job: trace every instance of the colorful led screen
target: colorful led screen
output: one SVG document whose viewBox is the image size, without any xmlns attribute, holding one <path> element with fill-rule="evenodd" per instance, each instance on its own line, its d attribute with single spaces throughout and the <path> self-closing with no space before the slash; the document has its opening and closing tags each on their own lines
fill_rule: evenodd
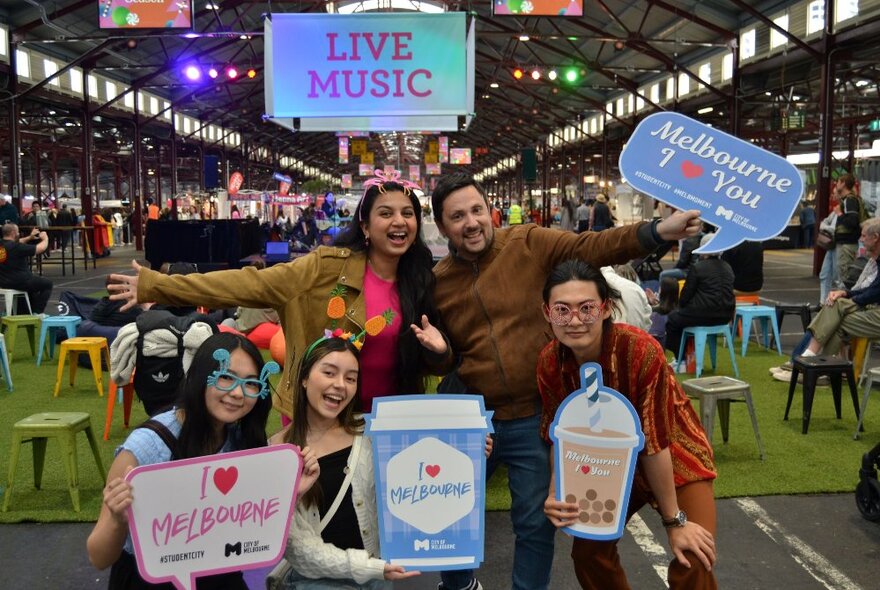
<svg viewBox="0 0 880 590">
<path fill-rule="evenodd" d="M 192 0 L 99 0 L 99 28 L 104 29 L 157 29 L 161 28 L 180 29 L 191 29 L 193 22 Z"/>
<path fill-rule="evenodd" d="M 450 159 L 450 163 L 454 165 L 460 165 L 471 164 L 472 160 L 471 153 L 471 148 L 451 148 L 449 151 Z"/>
<path fill-rule="evenodd" d="M 493 11 L 495 16 L 508 15 L 537 16 L 583 16 L 583 0 L 493 0 Z"/>
</svg>

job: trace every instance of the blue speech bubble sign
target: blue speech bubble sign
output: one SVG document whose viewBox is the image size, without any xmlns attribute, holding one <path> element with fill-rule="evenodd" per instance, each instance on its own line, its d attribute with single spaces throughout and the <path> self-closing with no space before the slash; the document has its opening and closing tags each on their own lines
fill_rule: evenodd
<svg viewBox="0 0 880 590">
<path fill-rule="evenodd" d="M 715 237 L 695 253 L 711 253 L 724 251 L 746 240 L 761 241 L 775 237 L 786 227 L 803 193 L 803 181 L 796 167 L 781 157 L 719 130 L 677 113 L 663 112 L 649 115 L 637 126 L 620 156 L 619 167 L 624 180 L 636 189 L 679 209 L 698 209 L 704 221 L 718 227 Z"/>
</svg>

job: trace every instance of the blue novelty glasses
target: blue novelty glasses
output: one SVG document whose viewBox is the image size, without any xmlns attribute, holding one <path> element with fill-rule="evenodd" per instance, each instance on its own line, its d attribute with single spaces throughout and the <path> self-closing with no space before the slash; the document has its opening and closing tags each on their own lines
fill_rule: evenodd
<svg viewBox="0 0 880 590">
<path fill-rule="evenodd" d="M 268 395 L 268 383 L 262 380 L 251 378 L 241 378 L 227 372 L 215 371 L 208 377 L 207 384 L 213 386 L 222 391 L 227 392 L 232 391 L 238 387 L 241 387 L 242 392 L 246 397 L 255 398 L 262 398 Z"/>
</svg>

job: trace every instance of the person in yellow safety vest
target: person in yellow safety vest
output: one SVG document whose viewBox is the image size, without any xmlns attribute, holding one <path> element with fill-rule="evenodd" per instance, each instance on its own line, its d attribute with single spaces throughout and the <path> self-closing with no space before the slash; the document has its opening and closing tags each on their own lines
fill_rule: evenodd
<svg viewBox="0 0 880 590">
<path fill-rule="evenodd" d="M 516 202 L 512 202 L 509 209 L 509 214 L 508 221 L 509 225 L 519 225 L 523 224 L 522 209 L 520 205 Z"/>
</svg>

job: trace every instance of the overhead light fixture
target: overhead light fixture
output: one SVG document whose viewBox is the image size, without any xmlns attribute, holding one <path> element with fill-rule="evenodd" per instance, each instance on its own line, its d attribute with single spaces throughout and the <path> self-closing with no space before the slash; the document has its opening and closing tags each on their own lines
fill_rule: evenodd
<svg viewBox="0 0 880 590">
<path fill-rule="evenodd" d="M 228 66 L 226 69 L 226 74 L 229 79 L 233 79 L 237 78 L 238 74 L 238 70 L 233 66 Z"/>
<path fill-rule="evenodd" d="M 219 5 L 211 2 L 207 2 L 205 6 L 205 9 L 210 10 L 218 10 L 220 9 Z"/>
<path fill-rule="evenodd" d="M 247 71 L 247 76 L 249 79 L 253 79 L 256 77 L 257 73 L 255 69 L 250 67 Z"/>
<path fill-rule="evenodd" d="M 699 114 L 707 114 L 713 112 L 714 108 L 715 107 L 710 106 L 699 109 L 697 112 Z"/>
<path fill-rule="evenodd" d="M 555 69 L 551 69 L 548 73 L 548 78 L 552 81 L 556 80 L 558 76 L 558 74 L 556 70 Z"/>
<path fill-rule="evenodd" d="M 541 76 L 541 74 L 540 70 L 536 68 L 532 70 L 531 74 L 530 74 L 533 80 L 540 80 Z"/>
<path fill-rule="evenodd" d="M 499 84 L 497 82 L 493 82 L 490 84 L 490 88 L 499 88 Z"/>
<path fill-rule="evenodd" d="M 513 77 L 518 80 L 522 78 L 524 74 L 521 68 L 515 68 L 512 73 Z"/>
<path fill-rule="evenodd" d="M 530 38 L 528 34 L 522 34 L 519 36 L 519 40 L 525 42 L 530 40 Z"/>
<path fill-rule="evenodd" d="M 189 65 L 184 69 L 184 73 L 187 79 L 191 81 L 198 81 L 201 76 L 201 69 L 194 65 Z"/>
<path fill-rule="evenodd" d="M 212 67 L 208 70 L 208 74 L 210 78 L 215 79 L 218 77 L 219 73 L 217 69 L 213 67 Z"/>
</svg>

